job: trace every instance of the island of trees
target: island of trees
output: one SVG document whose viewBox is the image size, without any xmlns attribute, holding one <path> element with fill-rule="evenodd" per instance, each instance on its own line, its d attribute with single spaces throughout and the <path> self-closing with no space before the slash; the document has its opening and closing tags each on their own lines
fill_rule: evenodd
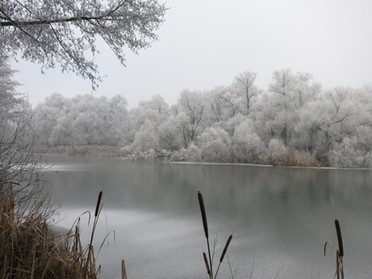
<svg viewBox="0 0 372 279">
<path fill-rule="evenodd" d="M 47 98 L 34 109 L 33 121 L 38 145 L 53 147 L 60 146 L 116 146 L 121 154 L 135 159 L 230 163 L 245 163 L 302 166 L 327 166 L 349 168 L 372 167 L 372 88 L 367 86 L 360 88 L 338 87 L 325 90 L 309 73 L 295 73 L 287 68 L 273 73 L 271 82 L 265 91 L 255 85 L 256 73 L 246 72 L 237 75 L 230 85 L 216 87 L 209 91 L 196 91 L 184 90 L 180 95 L 176 104 L 171 106 L 159 95 L 153 97 L 149 100 L 140 102 L 138 107 L 128 110 L 126 98 L 118 95 L 112 98 L 100 97 L 94 95 L 79 95 L 70 99 L 56 93 Z"/>
</svg>

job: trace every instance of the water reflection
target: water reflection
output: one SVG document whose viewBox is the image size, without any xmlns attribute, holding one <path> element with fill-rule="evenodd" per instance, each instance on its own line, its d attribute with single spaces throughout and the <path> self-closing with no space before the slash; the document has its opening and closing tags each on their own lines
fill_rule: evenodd
<svg viewBox="0 0 372 279">
<path fill-rule="evenodd" d="M 71 214 L 65 221 L 65 225 L 87 209 L 93 210 L 98 192 L 103 190 L 108 225 L 100 229 L 103 237 L 109 228 L 116 231 L 118 239 L 116 244 L 104 249 L 102 259 L 105 263 L 107 274 L 118 274 L 120 259 L 125 256 L 132 278 L 201 278 L 205 271 L 201 258 L 204 242 L 196 195 L 198 189 L 204 194 L 211 230 L 218 233 L 218 240 L 221 245 L 228 234 L 234 232 L 234 237 L 229 255 L 238 278 L 248 278 L 254 261 L 254 278 L 273 278 L 280 270 L 280 278 L 332 278 L 334 274 L 334 256 L 322 257 L 324 240 L 336 241 L 333 222 L 335 217 L 340 218 L 345 240 L 345 268 L 349 278 L 369 278 L 370 271 L 367 263 L 372 261 L 369 251 L 372 247 L 372 224 L 371 182 L 372 172 L 368 171 L 291 169 L 221 165 L 223 166 L 133 162 L 104 158 L 46 157 L 55 166 L 48 172 L 43 172 L 46 179 L 50 181 L 49 188 L 56 203 L 61 204 L 63 211 Z M 221 279 L 230 273 L 226 265 L 221 271 Z"/>
</svg>

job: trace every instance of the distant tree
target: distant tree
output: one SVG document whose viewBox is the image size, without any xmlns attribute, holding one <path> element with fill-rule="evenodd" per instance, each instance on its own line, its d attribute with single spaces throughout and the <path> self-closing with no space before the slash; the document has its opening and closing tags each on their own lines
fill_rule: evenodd
<svg viewBox="0 0 372 279">
<path fill-rule="evenodd" d="M 136 52 L 140 49 L 148 47 L 158 36 L 154 33 L 164 21 L 165 6 L 160 4 L 155 0 L 55 0 L 45 1 L 23 0 L 0 0 L 0 51 L 3 56 L 15 57 L 19 55 L 24 59 L 42 64 L 42 68 L 54 68 L 56 64 L 60 64 L 63 71 L 72 71 L 81 76 L 90 80 L 94 88 L 99 80 L 97 65 L 92 58 L 98 53 L 96 41 L 99 37 L 109 46 L 123 65 L 125 61 L 124 49 L 126 48 Z"/>
<path fill-rule="evenodd" d="M 204 97 L 201 93 L 192 91 L 186 90 L 182 92 L 177 104 L 179 108 L 179 113 L 177 117 L 178 118 L 179 128 L 183 135 L 185 148 L 191 143 L 195 141 L 198 136 L 202 131 L 205 124 L 206 116 L 206 101 Z"/>
<path fill-rule="evenodd" d="M 219 127 L 213 128 L 215 127 L 207 127 L 203 132 L 197 139 L 197 143 L 200 148 L 201 152 L 201 157 L 203 161 L 214 162 L 227 162 L 231 161 L 231 141 L 229 136 L 226 131 Z"/>
<path fill-rule="evenodd" d="M 66 98 L 59 94 L 55 93 L 37 106 L 34 111 L 34 116 L 33 125 L 37 135 L 38 143 L 46 145 L 83 145 L 87 144 L 96 145 L 101 145 L 122 146 L 127 145 L 129 141 L 128 137 L 129 129 L 127 105 L 126 99 L 121 96 L 116 96 L 110 99 L 103 97 L 98 98 L 92 95 L 77 96 L 71 99 Z"/>
<path fill-rule="evenodd" d="M 71 113 L 69 113 L 72 107 L 70 100 L 58 93 L 55 93 L 48 97 L 47 97 L 43 103 L 41 103 L 35 108 L 33 118 L 33 124 L 38 144 L 53 145 L 61 145 L 74 144 L 68 136 L 70 132 L 72 120 Z M 60 118 L 64 118 L 61 122 Z"/>
<path fill-rule="evenodd" d="M 317 158 L 323 161 L 327 161 L 329 152 L 336 143 L 341 143 L 344 137 L 356 135 L 359 131 L 364 137 L 370 135 L 369 129 L 364 125 L 369 122 L 370 113 L 354 90 L 347 88 L 338 87 L 327 91 L 314 100 L 306 104 L 300 112 L 295 128 L 299 136 L 300 141 L 305 149 L 317 153 Z"/>
<path fill-rule="evenodd" d="M 109 145 L 118 146 L 124 146 L 128 144 L 130 140 L 129 135 L 130 134 L 129 127 L 130 127 L 127 106 L 127 100 L 120 95 L 117 95 L 112 98 L 108 100 L 109 108 L 106 127 L 107 130 L 105 144 Z"/>
<path fill-rule="evenodd" d="M 260 158 L 259 157 L 263 152 L 265 148 L 265 145 L 259 136 L 254 132 L 252 120 L 247 119 L 236 127 L 234 134 L 232 138 L 232 143 L 234 155 L 235 160 L 239 162 L 248 163 L 258 163 Z"/>
<path fill-rule="evenodd" d="M 278 129 L 280 126 L 280 137 L 286 146 L 288 145 L 292 133 L 291 128 L 291 124 L 289 120 L 293 110 L 291 106 L 293 103 L 293 95 L 292 93 L 295 81 L 295 77 L 290 69 L 285 69 L 273 72 L 273 82 L 269 86 L 269 91 L 273 93 L 274 104 L 278 109 L 279 115 L 275 117 L 275 121 L 278 125 L 277 124 Z"/>
<path fill-rule="evenodd" d="M 179 125 L 177 117 L 169 117 L 168 119 L 159 126 L 159 145 L 160 149 L 169 150 L 178 150 L 184 146 L 183 141 L 182 135 L 179 131 Z"/>
<path fill-rule="evenodd" d="M 356 137 L 351 138 L 347 137 L 340 143 L 335 144 L 331 151 L 329 153 L 329 157 L 330 165 L 335 167 L 348 168 L 352 168 L 371 167 L 372 160 L 372 154 L 362 149 Z"/>
<path fill-rule="evenodd" d="M 293 91 L 294 95 L 293 98 L 296 105 L 295 106 L 296 108 L 300 108 L 310 101 L 314 100 L 317 97 L 321 90 L 321 86 L 320 83 L 314 82 L 313 81 L 313 77 L 311 74 L 307 73 L 298 73 L 295 77 L 295 81 Z"/>
<path fill-rule="evenodd" d="M 288 148 L 284 145 L 282 141 L 277 139 L 271 139 L 262 156 L 262 159 L 265 163 L 269 164 L 278 165 L 286 165 L 287 163 Z"/>
<path fill-rule="evenodd" d="M 135 152 L 143 152 L 151 149 L 156 150 L 154 151 L 159 150 L 159 137 L 156 125 L 156 123 L 150 120 L 146 120 L 139 130 L 135 133 L 135 137 L 130 149 Z"/>
<path fill-rule="evenodd" d="M 174 153 L 173 154 L 170 159 L 174 161 L 180 161 L 197 162 L 201 161 L 201 152 L 200 148 L 193 143 L 189 143 L 191 144 L 186 148 L 182 148 Z"/>
<path fill-rule="evenodd" d="M 233 88 L 239 92 L 239 93 L 243 94 L 245 99 L 246 105 L 245 114 L 248 115 L 250 111 L 251 105 L 251 99 L 254 97 L 258 96 L 260 92 L 259 91 L 258 89 L 254 84 L 256 77 L 257 73 L 248 72 L 244 72 L 235 77 L 233 84 Z"/>
<path fill-rule="evenodd" d="M 153 97 L 148 101 L 141 101 L 138 106 L 138 107 L 131 110 L 131 121 L 135 130 L 139 130 L 142 125 L 148 120 L 154 121 L 159 125 L 168 118 L 169 111 L 169 107 L 162 96 L 157 95 Z"/>
</svg>

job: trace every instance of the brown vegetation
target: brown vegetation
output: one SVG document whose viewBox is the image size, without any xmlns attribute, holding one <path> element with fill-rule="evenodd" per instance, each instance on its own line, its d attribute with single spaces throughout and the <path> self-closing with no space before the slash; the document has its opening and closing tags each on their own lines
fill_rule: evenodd
<svg viewBox="0 0 372 279">
<path fill-rule="evenodd" d="M 38 154 L 57 154 L 74 155 L 87 156 L 85 155 L 100 156 L 109 156 L 116 157 L 123 156 L 123 152 L 118 147 L 102 145 L 92 145 L 70 146 L 53 146 L 39 145 L 33 147 L 33 153 Z"/>
<path fill-rule="evenodd" d="M 51 231 L 43 212 L 20 215 L 18 204 L 15 200 L 15 197 L 11 190 L 5 191 L 5 185 L 0 185 L 0 220 L 0 278 L 39 278 L 98 278 L 93 249 L 91 245 L 84 249 L 81 243 L 80 238 L 79 221 L 75 227 L 66 234 L 56 238 Z"/>
</svg>

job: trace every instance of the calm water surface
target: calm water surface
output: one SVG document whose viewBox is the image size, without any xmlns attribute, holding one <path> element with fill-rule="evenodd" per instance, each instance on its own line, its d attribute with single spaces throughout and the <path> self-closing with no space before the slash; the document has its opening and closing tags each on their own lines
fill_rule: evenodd
<svg viewBox="0 0 372 279">
<path fill-rule="evenodd" d="M 227 261 L 222 265 L 219 278 L 231 278 L 231 272 L 237 278 L 254 278 L 333 278 L 335 270 L 335 252 L 330 245 L 327 255 L 323 257 L 323 246 L 326 240 L 337 243 L 334 226 L 334 219 L 339 218 L 342 228 L 345 250 L 344 265 L 346 278 L 372 278 L 372 171 L 359 170 L 323 170 L 217 165 L 199 165 L 141 162 L 133 162 L 112 158 L 93 158 L 58 156 L 43 156 L 41 160 L 52 164 L 48 171 L 43 171 L 44 178 L 49 181 L 48 188 L 54 202 L 60 205 L 61 216 L 56 217 L 60 226 L 69 227 L 86 210 L 94 211 L 99 190 L 104 191 L 104 209 L 101 216 L 96 241 L 96 251 L 106 235 L 112 231 L 96 260 L 102 265 L 102 278 L 120 278 L 121 259 L 125 258 L 129 277 L 134 279 L 151 278 L 207 278 L 202 253 L 206 248 L 196 191 L 202 191 L 206 206 L 212 242 L 216 242 L 216 261 L 220 258 L 221 251 L 229 234 L 234 234 L 228 253 L 229 266 Z M 87 237 L 91 228 L 88 224 L 87 215 L 82 215 L 83 234 Z"/>
</svg>

